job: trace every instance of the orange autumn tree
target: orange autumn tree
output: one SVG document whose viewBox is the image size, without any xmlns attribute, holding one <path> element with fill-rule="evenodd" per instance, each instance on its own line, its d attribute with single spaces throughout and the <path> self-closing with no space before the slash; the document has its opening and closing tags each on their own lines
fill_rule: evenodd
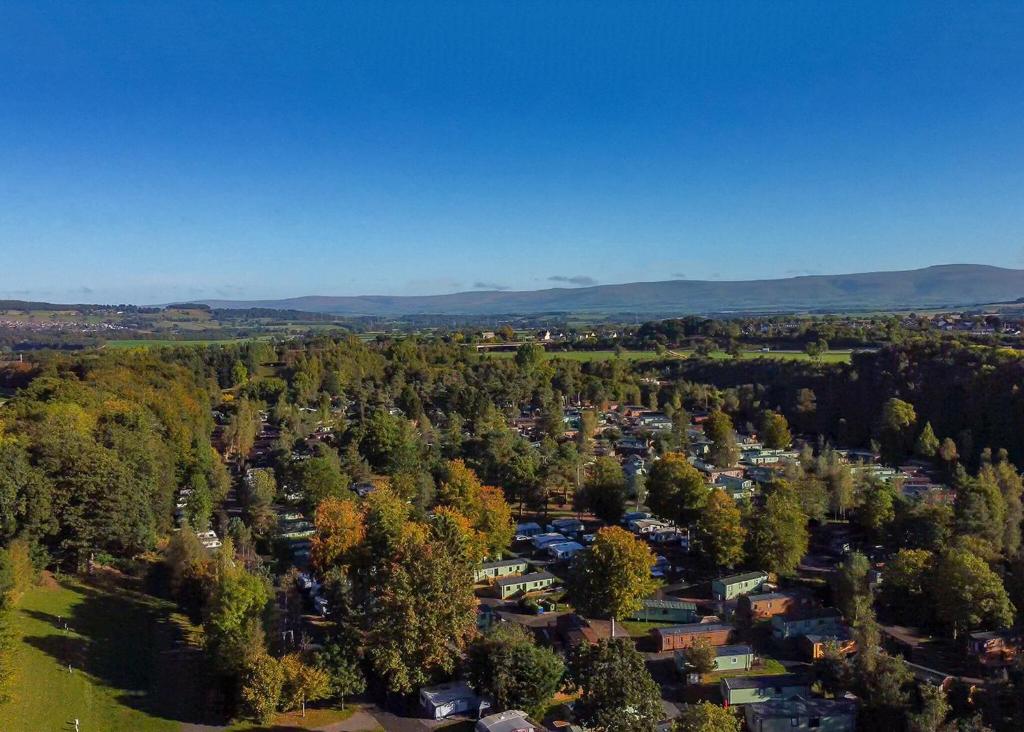
<svg viewBox="0 0 1024 732">
<path fill-rule="evenodd" d="M 486 556 L 497 557 L 508 547 L 514 536 L 514 524 L 512 520 L 512 512 L 500 488 L 482 485 L 476 473 L 461 460 L 451 460 L 446 463 L 445 476 L 438 490 L 437 499 L 438 506 L 451 508 L 468 518 L 473 528 L 483 536 Z"/>
<path fill-rule="evenodd" d="M 362 545 L 366 533 L 364 513 L 354 501 L 345 499 L 329 498 L 321 502 L 315 513 L 315 532 L 311 544 L 311 562 L 315 570 L 322 575 L 334 566 L 350 563 L 353 551 Z"/>
</svg>

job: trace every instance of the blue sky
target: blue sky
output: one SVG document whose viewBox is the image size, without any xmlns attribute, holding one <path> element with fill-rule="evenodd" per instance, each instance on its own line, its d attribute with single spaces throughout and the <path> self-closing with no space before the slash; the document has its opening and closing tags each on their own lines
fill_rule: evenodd
<svg viewBox="0 0 1024 732">
<path fill-rule="evenodd" d="M 57 2 L 8 0 L 0 5 L 0 296 L 58 301 L 150 302 L 217 297 L 260 298 L 310 294 L 420 294 L 492 287 L 521 289 L 684 277 L 734 279 L 905 268 L 961 261 L 1024 268 L 1024 3 L 985 3 L 600 3 L 465 3 Z"/>
</svg>

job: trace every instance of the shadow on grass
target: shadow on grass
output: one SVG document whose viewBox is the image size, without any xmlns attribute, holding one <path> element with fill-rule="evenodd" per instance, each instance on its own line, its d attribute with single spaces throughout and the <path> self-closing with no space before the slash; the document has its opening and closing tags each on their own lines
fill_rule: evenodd
<svg viewBox="0 0 1024 732">
<path fill-rule="evenodd" d="M 187 645 L 179 626 L 170 620 L 173 608 L 170 604 L 136 592 L 115 589 L 102 590 L 80 583 L 67 586 L 82 596 L 81 601 L 74 605 L 69 616 L 59 618 L 49 613 L 32 610 L 23 611 L 30 617 L 53 626 L 53 632 L 47 635 L 26 636 L 24 641 L 50 656 L 63 666 L 70 664 L 75 673 L 84 672 L 106 687 L 119 690 L 117 701 L 154 717 L 193 723 L 215 723 L 224 721 L 207 711 L 211 709 L 211 689 L 217 685 L 208 676 L 201 651 Z"/>
</svg>

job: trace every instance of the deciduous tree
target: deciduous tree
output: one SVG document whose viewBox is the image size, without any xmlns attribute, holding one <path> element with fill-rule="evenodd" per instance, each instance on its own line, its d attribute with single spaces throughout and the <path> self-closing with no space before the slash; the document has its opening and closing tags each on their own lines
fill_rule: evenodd
<svg viewBox="0 0 1024 732">
<path fill-rule="evenodd" d="M 560 657 L 549 649 L 537 646 L 527 630 L 513 623 L 504 623 L 497 626 L 490 632 L 474 641 L 469 650 L 469 681 L 477 692 L 492 698 L 499 709 L 524 709 L 531 713 L 540 713 L 560 686 L 565 667 Z"/>
<path fill-rule="evenodd" d="M 653 593 L 658 583 L 650 575 L 656 559 L 650 549 L 628 532 L 618 527 L 605 527 L 598 532 L 593 544 L 579 554 L 568 584 L 574 604 L 585 615 L 617 619 L 625 617 L 641 608 L 643 599 Z"/>
<path fill-rule="evenodd" d="M 747 531 L 742 522 L 741 513 L 734 500 L 722 489 L 714 489 L 710 494 L 706 504 L 702 509 L 696 525 L 695 541 L 698 546 L 716 566 L 731 568 L 742 562 L 744 555 L 744 546 Z"/>
<path fill-rule="evenodd" d="M 652 464 L 646 484 L 649 508 L 658 516 L 674 520 L 683 525 L 687 524 L 696 518 L 707 499 L 708 487 L 699 471 L 690 464 L 683 454 L 670 453 Z"/>
<path fill-rule="evenodd" d="M 597 732 L 653 732 L 655 725 L 662 718 L 661 691 L 648 672 L 643 658 L 629 639 L 602 639 L 596 645 L 581 644 L 570 657 L 567 678 L 571 686 L 580 690 L 580 696 L 575 706 L 576 715 L 581 723 Z"/>
</svg>

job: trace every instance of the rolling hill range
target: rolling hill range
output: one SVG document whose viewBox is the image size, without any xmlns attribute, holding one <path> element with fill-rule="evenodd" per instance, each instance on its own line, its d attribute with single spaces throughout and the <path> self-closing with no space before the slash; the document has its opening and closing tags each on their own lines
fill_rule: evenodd
<svg viewBox="0 0 1024 732">
<path fill-rule="evenodd" d="M 255 301 L 206 300 L 201 302 L 218 309 L 269 308 L 346 315 L 398 316 L 417 314 L 483 315 L 559 312 L 596 313 L 631 313 L 657 315 L 700 313 L 798 311 L 837 312 L 855 310 L 953 307 L 1015 300 L 1024 296 L 1024 271 L 983 265 L 940 265 L 915 270 L 834 275 L 815 275 L 778 279 L 739 281 L 676 280 L 523 291 L 474 291 L 428 296 L 314 296 Z"/>
</svg>

